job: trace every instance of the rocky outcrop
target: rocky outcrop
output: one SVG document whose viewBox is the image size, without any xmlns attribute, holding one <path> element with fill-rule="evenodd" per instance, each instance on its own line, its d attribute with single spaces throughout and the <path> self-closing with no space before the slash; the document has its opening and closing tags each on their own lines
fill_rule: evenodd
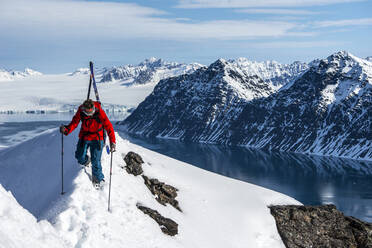
<svg viewBox="0 0 372 248">
<path fill-rule="evenodd" d="M 269 206 L 271 213 L 275 218 L 278 231 L 286 247 L 290 248 L 317 247 L 335 247 L 339 248 L 348 247 L 363 248 L 372 247 L 372 224 L 364 222 L 352 217 L 344 216 L 342 212 L 338 211 L 334 205 L 310 206 L 287 205 L 285 206 Z"/>
<path fill-rule="evenodd" d="M 175 198 L 177 197 L 177 193 L 178 189 L 172 186 L 158 180 L 154 178 L 151 179 L 144 175 L 142 175 L 145 184 L 152 194 L 156 196 L 156 200 L 161 204 L 165 206 L 168 203 L 178 210 L 182 212 L 178 202 Z M 173 236 L 178 234 L 178 224 L 174 221 L 159 214 L 157 211 L 141 205 L 137 203 L 137 208 L 155 220 L 159 225 L 163 233 Z M 131 151 L 132 152 L 128 152 L 124 158 L 126 165 L 125 167 L 128 174 L 132 174 L 137 176 L 143 173 L 142 166 L 141 166 L 144 162 L 140 155 Z"/>
<path fill-rule="evenodd" d="M 158 211 L 154 210 L 144 206 L 137 204 L 137 208 L 141 210 L 143 213 L 148 215 L 157 222 L 161 229 L 163 233 L 164 233 L 171 236 L 178 234 L 178 224 L 174 221 L 171 219 L 163 217 Z"/>
<path fill-rule="evenodd" d="M 145 184 L 151 192 L 152 194 L 156 196 L 156 200 L 161 204 L 165 206 L 168 203 L 174 207 L 178 210 L 182 212 L 178 202 L 175 198 L 177 197 L 177 191 L 179 190 L 172 186 L 159 181 L 158 179 L 149 179 L 146 175 L 142 175 Z"/>
<path fill-rule="evenodd" d="M 141 164 L 143 164 L 144 163 L 142 158 L 141 157 L 141 156 L 136 153 L 132 152 L 130 152 L 125 155 L 124 160 L 126 164 L 125 168 L 128 173 L 137 176 L 143 173 L 143 170 Z"/>
</svg>

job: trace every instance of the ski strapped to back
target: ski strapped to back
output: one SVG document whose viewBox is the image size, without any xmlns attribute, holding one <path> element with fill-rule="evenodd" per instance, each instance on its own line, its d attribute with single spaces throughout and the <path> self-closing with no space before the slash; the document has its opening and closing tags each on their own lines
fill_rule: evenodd
<svg viewBox="0 0 372 248">
<path fill-rule="evenodd" d="M 89 84 L 88 93 L 87 99 L 89 99 L 90 95 L 90 91 L 92 83 L 93 81 L 93 87 L 95 94 L 97 102 L 100 102 L 98 91 L 95 80 L 93 67 L 93 63 L 94 62 L 90 61 L 90 80 Z"/>
<path fill-rule="evenodd" d="M 96 84 L 95 78 L 94 75 L 93 63 L 91 60 L 89 64 L 90 66 L 90 79 L 89 83 L 87 99 L 91 98 L 90 97 L 90 92 L 92 84 L 93 84 L 93 88 L 95 93 L 96 99 L 96 101 L 100 103 L 101 105 L 101 102 L 99 98 L 98 90 Z M 107 138 L 106 130 L 104 130 L 103 141 L 104 139 L 104 147 L 106 146 L 106 150 L 108 154 L 110 153 L 110 149 L 109 149 L 108 145 L 106 145 L 106 136 Z"/>
</svg>

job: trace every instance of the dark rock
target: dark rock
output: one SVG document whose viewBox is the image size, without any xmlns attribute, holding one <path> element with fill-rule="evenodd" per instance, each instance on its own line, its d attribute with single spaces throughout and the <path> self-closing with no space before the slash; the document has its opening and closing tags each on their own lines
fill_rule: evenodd
<svg viewBox="0 0 372 248">
<path fill-rule="evenodd" d="M 161 215 L 155 210 L 137 204 L 137 208 L 141 210 L 144 213 L 148 215 L 158 223 L 163 233 L 167 234 L 171 236 L 178 234 L 178 224 L 174 221 L 172 219 L 166 218 Z"/>
<path fill-rule="evenodd" d="M 287 205 L 285 206 L 269 206 L 271 213 L 275 218 L 278 231 L 286 247 L 290 248 L 307 247 L 338 247 L 336 248 L 348 247 L 363 248 L 372 247 L 372 224 L 364 222 L 352 217 L 343 216 L 342 212 L 338 211 L 334 205 L 310 206 Z"/>
<path fill-rule="evenodd" d="M 137 176 L 143 173 L 143 170 L 141 164 L 143 164 L 144 163 L 141 157 L 141 156 L 136 153 L 132 152 L 129 152 L 124 158 L 124 160 L 126 164 L 126 171 L 130 174 Z"/>
<path fill-rule="evenodd" d="M 180 209 L 178 201 L 175 198 L 177 197 L 177 193 L 178 189 L 170 185 L 168 185 L 163 182 L 161 182 L 157 179 L 150 179 L 144 175 L 142 175 L 145 184 L 149 189 L 152 193 L 152 194 L 156 196 L 156 200 L 161 204 L 165 206 L 167 202 L 168 203 L 170 204 L 178 210 L 182 212 L 182 210 Z"/>
</svg>

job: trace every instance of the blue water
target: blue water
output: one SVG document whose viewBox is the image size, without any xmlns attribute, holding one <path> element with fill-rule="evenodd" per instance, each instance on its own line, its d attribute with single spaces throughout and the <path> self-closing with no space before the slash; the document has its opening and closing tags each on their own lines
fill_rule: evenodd
<svg viewBox="0 0 372 248">
<path fill-rule="evenodd" d="M 210 171 L 229 177 L 262 186 L 288 195 L 305 204 L 317 205 L 333 203 L 346 215 L 350 215 L 372 223 L 372 163 L 346 159 L 276 152 L 248 149 L 240 147 L 231 147 L 179 142 L 180 141 L 149 138 L 131 135 L 121 131 L 120 135 L 134 143 L 160 153 Z M 14 145 L 30 138 L 47 129 L 59 126 L 67 121 L 38 121 L 36 122 L 8 122 L 0 123 L 0 148 Z"/>
<path fill-rule="evenodd" d="M 312 156 L 280 152 L 274 152 L 236 147 L 231 147 L 180 142 L 173 140 L 168 140 L 130 135 L 124 132 L 120 132 L 122 137 L 129 139 L 133 143 L 140 145 L 152 150 L 196 166 L 200 168 L 233 178 L 265 187 L 288 195 L 307 205 L 334 204 L 346 215 L 353 216 L 372 223 L 372 163 L 354 160 L 319 156 Z"/>
</svg>

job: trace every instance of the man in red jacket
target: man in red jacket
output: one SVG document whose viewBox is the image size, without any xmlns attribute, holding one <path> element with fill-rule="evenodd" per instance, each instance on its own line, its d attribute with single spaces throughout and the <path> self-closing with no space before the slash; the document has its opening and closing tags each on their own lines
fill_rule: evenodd
<svg viewBox="0 0 372 248">
<path fill-rule="evenodd" d="M 106 130 L 110 141 L 110 148 L 111 152 L 115 152 L 116 148 L 115 142 L 116 143 L 114 130 L 112 125 L 99 102 L 95 102 L 90 99 L 88 99 L 80 106 L 69 125 L 60 127 L 60 132 L 67 135 L 73 131 L 78 126 L 80 121 L 82 122 L 75 156 L 79 163 L 86 166 L 91 162 L 92 164 L 92 181 L 95 187 L 101 187 L 104 183 L 104 176 L 102 172 L 101 159 L 102 151 L 104 147 L 104 130 Z M 87 154 L 88 146 L 90 149 L 91 159 Z"/>
</svg>

